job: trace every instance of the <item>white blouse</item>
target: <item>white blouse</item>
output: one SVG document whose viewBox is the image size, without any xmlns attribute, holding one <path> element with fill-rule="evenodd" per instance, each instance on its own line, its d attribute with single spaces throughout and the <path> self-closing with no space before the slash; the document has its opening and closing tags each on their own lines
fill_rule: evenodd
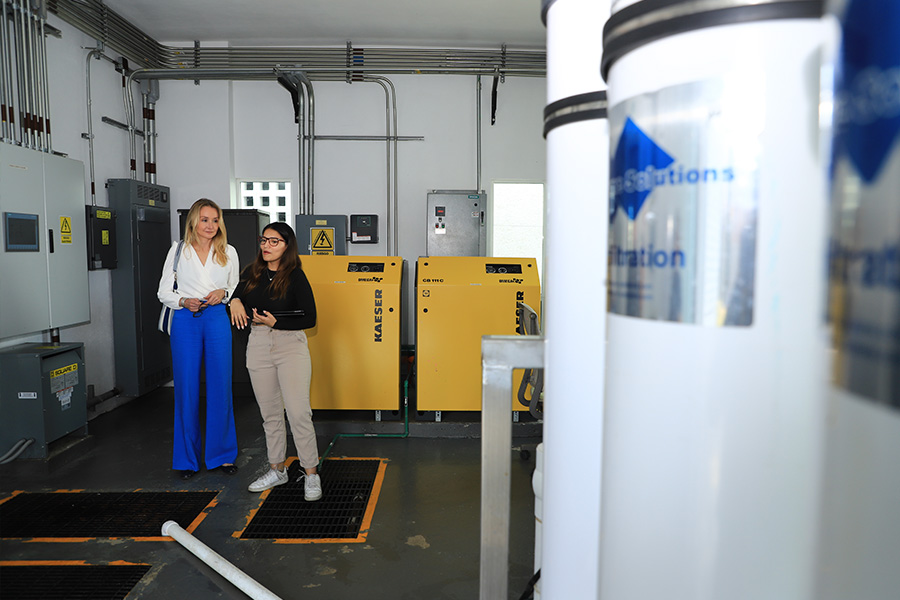
<svg viewBox="0 0 900 600">
<path fill-rule="evenodd" d="M 187 244 L 183 245 L 177 268 L 177 292 L 172 289 L 176 278 L 173 267 L 178 242 L 174 242 L 167 256 L 159 284 L 157 296 L 164 305 L 176 309 L 180 309 L 179 302 L 182 298 L 203 298 L 216 289 L 224 289 L 226 293 L 225 302 L 230 298 L 239 281 L 239 259 L 235 248 L 230 245 L 226 248 L 227 262 L 225 266 L 218 264 L 210 251 L 205 266 L 200 260 L 193 248 Z"/>
</svg>

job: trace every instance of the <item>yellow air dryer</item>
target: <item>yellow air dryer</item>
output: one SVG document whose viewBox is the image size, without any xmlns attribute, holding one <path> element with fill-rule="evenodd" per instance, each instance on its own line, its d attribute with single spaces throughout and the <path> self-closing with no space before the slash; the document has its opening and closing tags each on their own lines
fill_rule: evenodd
<svg viewBox="0 0 900 600">
<path fill-rule="evenodd" d="M 540 314 L 540 284 L 535 260 L 523 258 L 467 257 L 423 257 L 418 259 L 416 273 L 416 329 L 417 409 L 421 411 L 481 411 L 482 393 L 481 338 L 486 335 L 514 335 L 517 331 L 517 302 L 524 302 Z M 515 398 L 524 370 L 516 369 L 513 375 L 512 410 L 527 410 Z"/>
<path fill-rule="evenodd" d="M 400 394 L 399 372 L 400 366 L 400 295 L 403 258 L 391 257 L 331 256 L 303 255 L 300 260 L 314 293 L 317 310 L 317 326 L 307 331 L 312 362 L 311 403 L 313 409 L 374 410 L 398 410 Z"/>
</svg>

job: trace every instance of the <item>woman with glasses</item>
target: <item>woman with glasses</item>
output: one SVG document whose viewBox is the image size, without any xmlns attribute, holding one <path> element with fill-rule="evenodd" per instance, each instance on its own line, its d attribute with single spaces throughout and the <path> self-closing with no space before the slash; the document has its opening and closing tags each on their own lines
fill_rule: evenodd
<svg viewBox="0 0 900 600">
<path fill-rule="evenodd" d="M 260 492 L 288 482 L 285 466 L 287 449 L 284 413 L 288 418 L 300 464 L 304 472 L 304 493 L 306 501 L 316 501 L 322 497 L 321 481 L 317 471 L 319 458 L 310 402 L 311 363 L 305 330 L 316 325 L 316 308 L 312 289 L 301 267 L 295 233 L 288 224 L 276 222 L 264 227 L 260 239 L 260 249 L 254 262 L 245 269 L 230 304 L 232 323 L 243 330 L 249 321 L 252 325 L 247 350 L 247 365 L 252 385 L 261 413 L 266 440 L 269 468 L 248 487 L 250 492 Z"/>
<path fill-rule="evenodd" d="M 158 298 L 165 305 L 175 309 L 171 329 L 171 340 L 175 401 L 173 469 L 178 470 L 182 479 L 190 479 L 200 470 L 201 457 L 200 393 L 201 365 L 205 365 L 206 397 L 205 447 L 202 457 L 208 470 L 218 468 L 230 475 L 236 473 L 237 444 L 232 401 L 232 335 L 225 303 L 239 282 L 239 265 L 237 251 L 227 243 L 226 230 L 221 211 L 215 202 L 206 198 L 195 201 L 187 215 L 184 237 L 176 268 L 175 261 L 179 243 L 174 243 L 167 256 L 158 289 Z"/>
</svg>

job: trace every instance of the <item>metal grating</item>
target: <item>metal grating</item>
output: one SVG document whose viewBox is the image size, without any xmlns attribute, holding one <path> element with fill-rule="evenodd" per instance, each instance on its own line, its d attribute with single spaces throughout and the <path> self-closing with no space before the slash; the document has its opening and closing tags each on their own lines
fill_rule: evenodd
<svg viewBox="0 0 900 600">
<path fill-rule="evenodd" d="M 165 521 L 173 520 L 187 527 L 214 500 L 217 492 L 142 492 L 108 493 L 61 492 L 55 493 L 21 493 L 0 504 L 0 538 L 82 538 L 105 537 L 162 537 L 161 528 Z"/>
<path fill-rule="evenodd" d="M 23 565 L 7 566 L 0 566 L 0 600 L 123 600 L 145 573 L 150 569 L 150 565 Z"/>
<path fill-rule="evenodd" d="M 382 461 L 377 459 L 345 460 L 327 459 L 320 471 L 323 491 L 322 499 L 315 502 L 305 502 L 303 481 L 297 481 L 302 471 L 296 461 L 289 468 L 290 482 L 272 489 L 255 515 L 241 535 L 241 539 L 275 539 L 296 540 L 351 539 L 359 536 Z"/>
</svg>

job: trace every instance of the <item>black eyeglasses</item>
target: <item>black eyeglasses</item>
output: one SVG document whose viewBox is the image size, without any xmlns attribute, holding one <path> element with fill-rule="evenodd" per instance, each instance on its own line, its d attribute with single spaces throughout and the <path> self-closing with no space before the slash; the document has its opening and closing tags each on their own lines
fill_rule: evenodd
<svg viewBox="0 0 900 600">
<path fill-rule="evenodd" d="M 260 245 L 266 245 L 273 246 L 277 247 L 279 243 L 286 243 L 284 239 L 273 237 L 268 237 L 260 236 L 258 239 Z"/>
<path fill-rule="evenodd" d="M 193 313 L 193 317 L 195 318 L 199 317 L 204 310 L 209 306 L 207 302 L 203 302 L 199 307 L 197 311 Z"/>
</svg>

